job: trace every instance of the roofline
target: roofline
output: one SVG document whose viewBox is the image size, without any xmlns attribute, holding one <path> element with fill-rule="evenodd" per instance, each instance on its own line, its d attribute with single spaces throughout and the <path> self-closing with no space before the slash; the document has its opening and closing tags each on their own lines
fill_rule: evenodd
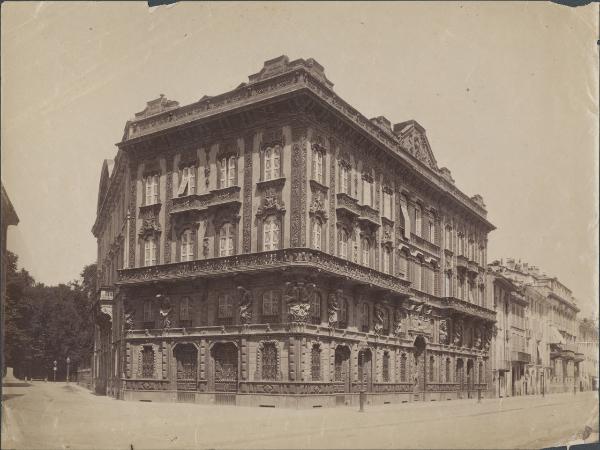
<svg viewBox="0 0 600 450">
<path fill-rule="evenodd" d="M 19 218 L 2 183 L 0 181 L 2 199 L 2 203 L 3 209 L 1 214 L 2 216 L 2 221 L 9 225 L 17 225 L 19 222 Z"/>
</svg>

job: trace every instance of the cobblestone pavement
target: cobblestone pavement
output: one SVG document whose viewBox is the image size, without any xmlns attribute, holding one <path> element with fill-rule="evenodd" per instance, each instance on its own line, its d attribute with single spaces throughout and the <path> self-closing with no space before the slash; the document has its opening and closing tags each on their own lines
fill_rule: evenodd
<svg viewBox="0 0 600 450">
<path fill-rule="evenodd" d="M 34 382 L 29 385 L 3 387 L 2 422 L 2 448 L 109 448 L 113 449 L 214 448 L 540 448 L 573 442 L 581 438 L 586 425 L 597 431 L 598 395 L 594 392 L 549 395 L 545 397 L 517 397 L 505 399 L 485 399 L 480 403 L 474 400 L 369 406 L 363 414 L 349 407 L 298 410 L 163 403 L 127 402 L 95 395 L 75 384 Z"/>
</svg>

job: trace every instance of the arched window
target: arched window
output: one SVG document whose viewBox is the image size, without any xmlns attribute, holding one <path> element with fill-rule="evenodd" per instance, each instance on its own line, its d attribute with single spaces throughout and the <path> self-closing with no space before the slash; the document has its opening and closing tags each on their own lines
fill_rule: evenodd
<svg viewBox="0 0 600 450">
<path fill-rule="evenodd" d="M 273 290 L 268 290 L 263 294 L 262 309 L 262 315 L 264 321 L 272 322 L 276 320 L 279 314 L 279 305 L 280 301 L 278 292 Z"/>
<path fill-rule="evenodd" d="M 310 314 L 312 323 L 317 324 L 321 324 L 321 304 L 322 298 L 320 292 L 315 292 L 311 299 L 310 304 Z"/>
<path fill-rule="evenodd" d="M 313 248 L 319 250 L 321 249 L 322 231 L 322 225 L 320 221 L 318 220 L 314 220 L 312 230 L 312 236 Z"/>
<path fill-rule="evenodd" d="M 372 206 L 373 206 L 373 192 L 372 194 L 373 187 L 373 183 L 371 178 L 367 176 L 363 176 L 363 205 Z"/>
<path fill-rule="evenodd" d="M 345 229 L 344 230 L 343 228 L 339 230 L 339 256 L 344 259 L 348 259 L 348 234 Z"/>
<path fill-rule="evenodd" d="M 383 272 L 387 274 L 391 273 L 391 250 L 390 248 L 386 246 L 387 247 L 383 247 Z"/>
<path fill-rule="evenodd" d="M 370 327 L 370 323 L 369 304 L 365 302 L 365 303 L 362 304 L 361 311 L 361 331 L 364 332 L 369 332 Z"/>
<path fill-rule="evenodd" d="M 233 225 L 228 222 L 222 225 L 220 230 L 219 239 L 219 256 L 230 256 L 234 254 L 234 246 Z"/>
<path fill-rule="evenodd" d="M 383 355 L 382 368 L 382 376 L 383 382 L 389 382 L 390 380 L 390 376 L 389 363 L 390 357 L 389 352 L 385 351 Z"/>
<path fill-rule="evenodd" d="M 278 358 L 276 346 L 274 342 L 267 342 L 263 344 L 262 353 L 262 376 L 263 380 L 277 380 L 278 366 L 277 362 Z"/>
<path fill-rule="evenodd" d="M 279 221 L 277 217 L 273 216 L 269 216 L 264 220 L 263 227 L 263 251 L 275 250 L 279 248 L 280 240 L 280 230 Z"/>
<path fill-rule="evenodd" d="M 421 209 L 419 205 L 415 205 L 415 227 L 414 234 L 420 237 L 422 234 L 422 216 Z"/>
<path fill-rule="evenodd" d="M 189 297 L 182 297 L 179 303 L 179 325 L 182 327 L 187 327 L 191 326 L 190 303 Z"/>
<path fill-rule="evenodd" d="M 324 169 L 323 171 L 324 165 L 324 154 L 322 150 L 316 147 L 313 151 L 313 178 L 319 182 L 319 183 L 323 183 Z"/>
<path fill-rule="evenodd" d="M 451 382 L 451 360 L 450 358 L 446 358 L 445 365 L 445 380 L 443 380 L 447 383 Z"/>
<path fill-rule="evenodd" d="M 368 239 L 366 238 L 362 238 L 361 240 L 362 260 L 362 264 L 367 267 L 371 266 L 370 265 L 370 244 Z"/>
<path fill-rule="evenodd" d="M 264 156 L 264 175 L 263 177 L 265 181 L 275 179 L 280 177 L 280 166 L 281 150 L 281 146 L 277 145 L 276 146 L 265 149 Z"/>
<path fill-rule="evenodd" d="M 351 195 L 350 171 L 348 164 L 344 162 L 340 162 L 340 192 Z"/>
<path fill-rule="evenodd" d="M 233 318 L 233 302 L 231 296 L 228 294 L 222 294 L 218 296 L 217 318 L 221 324 L 230 324 Z"/>
<path fill-rule="evenodd" d="M 145 239 L 144 245 L 144 260 L 145 266 L 151 266 L 157 264 L 157 240 L 154 236 L 150 236 Z"/>
<path fill-rule="evenodd" d="M 180 261 L 189 261 L 193 260 L 193 247 L 194 249 L 193 240 L 193 235 L 192 230 L 187 229 L 183 232 L 181 236 Z"/>
<path fill-rule="evenodd" d="M 311 351 L 311 373 L 312 381 L 321 381 L 321 347 L 317 344 L 313 344 Z"/>
<path fill-rule="evenodd" d="M 405 353 L 402 353 L 400 359 L 400 381 L 403 382 L 407 382 L 407 357 Z"/>
<path fill-rule="evenodd" d="M 234 155 L 227 157 L 222 157 L 219 162 L 220 169 L 219 174 L 219 187 L 224 188 L 234 186 L 236 182 L 236 157 Z"/>
<path fill-rule="evenodd" d="M 434 369 L 435 359 L 433 355 L 429 358 L 429 381 L 432 382 L 434 381 Z"/>
</svg>

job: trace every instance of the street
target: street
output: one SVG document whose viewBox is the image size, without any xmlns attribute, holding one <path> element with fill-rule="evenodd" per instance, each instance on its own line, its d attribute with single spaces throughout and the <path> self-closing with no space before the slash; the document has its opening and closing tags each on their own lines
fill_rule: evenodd
<svg viewBox="0 0 600 450">
<path fill-rule="evenodd" d="M 127 402 L 96 395 L 74 384 L 34 382 L 27 383 L 13 383 L 3 387 L 2 422 L 2 448 L 186 448 L 481 448 L 536 448 L 547 447 L 574 441 L 593 416 L 598 414 L 596 392 L 549 395 L 545 397 L 518 397 L 506 399 L 463 400 L 440 403 L 422 403 L 369 406 L 363 414 L 350 407 L 304 410 L 199 405 L 176 403 Z"/>
</svg>

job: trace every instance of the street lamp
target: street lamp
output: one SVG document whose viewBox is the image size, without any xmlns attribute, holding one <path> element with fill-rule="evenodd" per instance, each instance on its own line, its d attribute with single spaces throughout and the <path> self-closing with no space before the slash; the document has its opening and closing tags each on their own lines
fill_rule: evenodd
<svg viewBox="0 0 600 450">
<path fill-rule="evenodd" d="M 69 372 L 70 362 L 70 358 L 68 355 L 66 359 L 67 367 L 67 383 L 69 383 Z"/>
</svg>

